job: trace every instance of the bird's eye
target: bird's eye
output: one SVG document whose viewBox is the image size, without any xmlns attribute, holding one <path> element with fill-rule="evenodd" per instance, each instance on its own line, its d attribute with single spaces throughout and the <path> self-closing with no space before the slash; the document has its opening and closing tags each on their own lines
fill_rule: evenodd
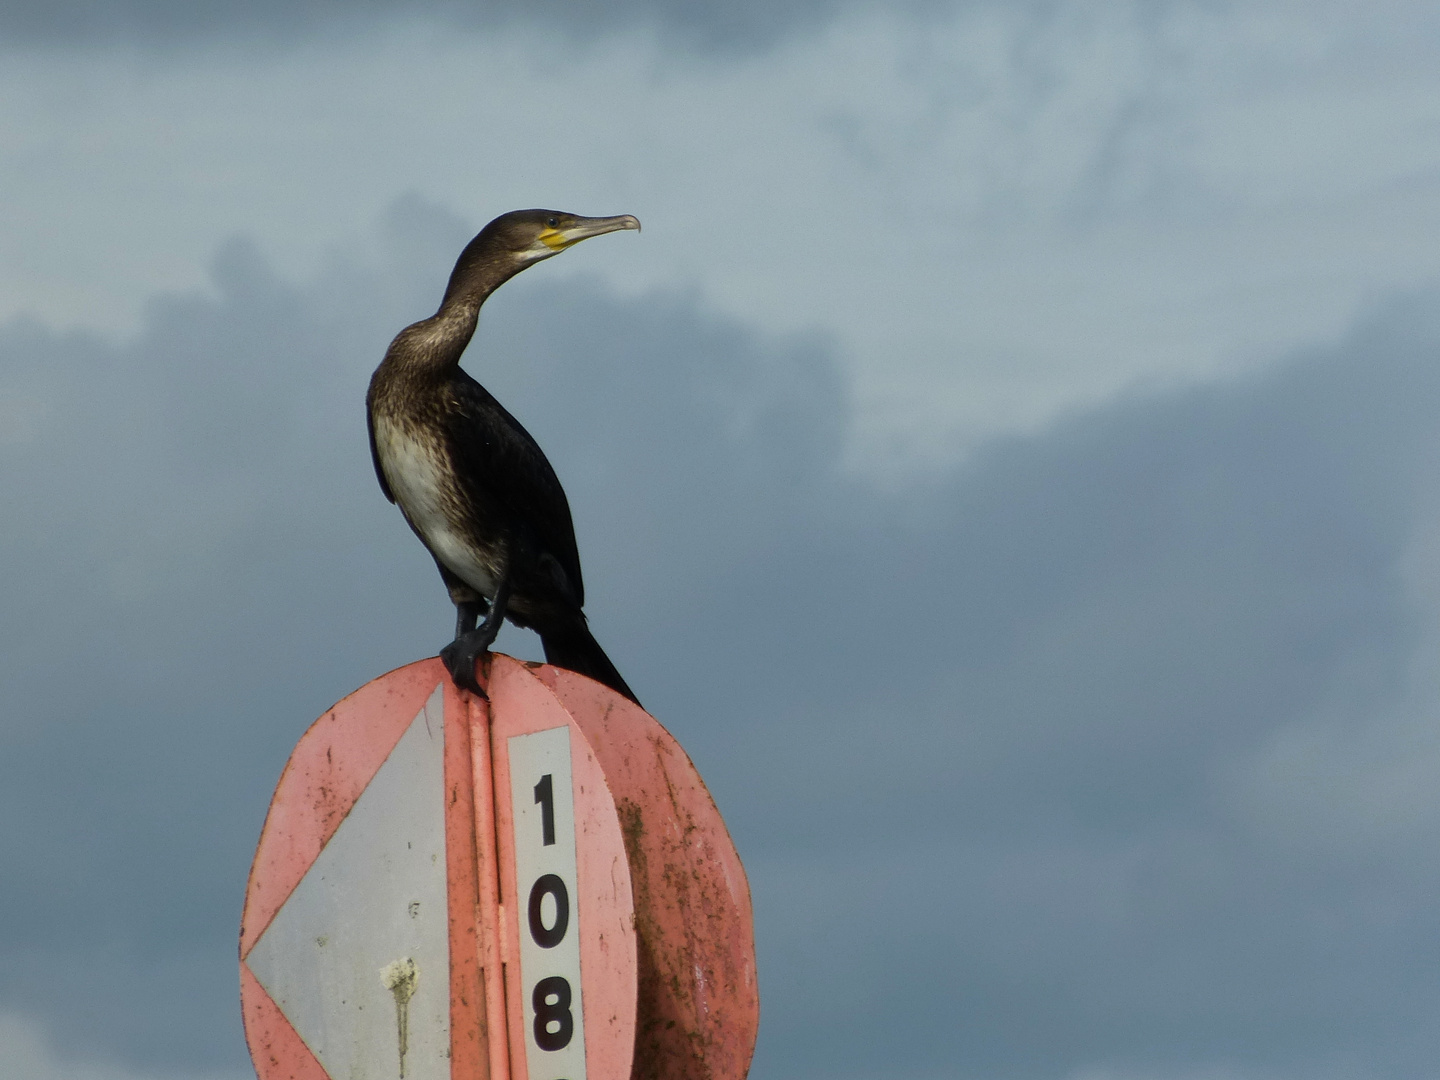
<svg viewBox="0 0 1440 1080">
<path fill-rule="evenodd" d="M 558 227 L 558 218 L 553 216 L 547 219 L 547 227 L 554 228 Z"/>
</svg>

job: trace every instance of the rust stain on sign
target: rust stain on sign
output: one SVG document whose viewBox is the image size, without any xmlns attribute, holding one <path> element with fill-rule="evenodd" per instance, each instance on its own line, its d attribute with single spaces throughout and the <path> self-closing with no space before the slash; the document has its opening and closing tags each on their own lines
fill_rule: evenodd
<svg viewBox="0 0 1440 1080">
<path fill-rule="evenodd" d="M 409 1003 L 415 992 L 418 972 L 414 959 L 408 957 L 392 962 L 380 971 L 381 983 L 391 992 L 395 1000 L 400 1080 L 405 1078 L 405 1058 L 408 1048 L 409 1037 L 408 1022 Z"/>
<path fill-rule="evenodd" d="M 563 669 L 544 666 L 535 674 L 554 691 L 593 746 L 617 805 L 631 873 L 639 970 L 635 1056 L 631 1080 L 743 1080 L 748 1071 L 758 1029 L 759 1012 L 750 893 L 746 876 L 725 825 L 702 779 L 681 747 L 659 723 L 634 704 L 589 679 Z"/>
<path fill-rule="evenodd" d="M 435 659 L 407 666 L 369 684 L 322 716 L 301 741 L 280 780 L 252 870 L 240 936 L 242 1004 L 253 1061 L 262 1080 L 354 1080 L 384 1076 L 465 1080 L 548 1080 L 527 1066 L 528 1003 L 541 986 L 571 980 L 574 1038 L 584 1051 L 575 1071 L 547 1072 L 580 1080 L 745 1080 L 754 1048 L 759 1012 L 750 895 L 745 873 L 715 804 L 689 758 L 664 728 L 635 704 L 579 674 L 492 654 L 483 667 L 489 700 L 458 691 Z M 312 1050 L 284 1010 L 296 1007 L 289 997 L 273 998 L 248 965 L 259 940 L 334 837 L 350 835 L 366 815 L 352 812 L 414 720 L 433 741 L 443 725 L 443 768 L 433 772 L 437 808 L 443 804 L 443 843 L 415 873 L 441 875 L 444 898 L 421 901 L 407 888 L 382 930 L 402 935 L 439 912 L 449 935 L 437 958 L 405 944 L 380 950 L 365 965 L 361 981 L 377 998 L 362 1020 L 382 1040 L 365 1060 L 321 1065 L 327 1046 Z M 516 814 L 539 814 L 539 846 L 549 845 L 545 814 L 570 803 L 526 774 L 516 797 L 510 778 L 512 745 L 568 726 L 573 775 L 575 878 L 564 878 L 570 921 L 562 920 L 556 875 L 517 880 Z M 523 986 L 520 935 L 527 931 L 543 951 L 562 923 L 581 935 L 579 969 L 559 976 L 539 969 Z M 306 928 L 302 962 L 322 964 L 348 947 L 329 922 Z M 567 1002 L 551 987 L 537 1044 L 565 1041 Z M 433 1016 L 420 1007 L 438 993 L 449 1006 Z M 550 902 L 527 920 L 525 899 Z M 353 892 L 362 907 L 373 899 L 366 887 Z M 412 845 L 404 838 L 394 857 L 408 858 Z M 448 1044 L 434 1054 L 437 1030 Z"/>
</svg>

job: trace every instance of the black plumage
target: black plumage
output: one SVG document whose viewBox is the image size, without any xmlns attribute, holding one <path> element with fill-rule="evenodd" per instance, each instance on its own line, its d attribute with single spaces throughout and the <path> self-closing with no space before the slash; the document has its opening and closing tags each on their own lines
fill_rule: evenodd
<svg viewBox="0 0 1440 1080">
<path fill-rule="evenodd" d="M 459 360 L 474 334 L 481 304 L 513 274 L 588 237 L 640 225 L 634 217 L 586 218 L 554 211 L 526 210 L 503 215 L 485 227 L 460 254 L 438 313 L 399 332 L 373 376 L 367 398 L 371 450 L 380 486 L 431 552 L 457 609 L 456 636 L 440 653 L 457 684 L 478 693 L 474 661 L 491 645 L 504 617 L 540 634 L 547 661 L 594 678 L 634 701 L 636 697 L 590 633 L 583 610 L 584 586 L 568 501 L 553 469 L 536 442 L 491 394 L 459 367 Z"/>
</svg>

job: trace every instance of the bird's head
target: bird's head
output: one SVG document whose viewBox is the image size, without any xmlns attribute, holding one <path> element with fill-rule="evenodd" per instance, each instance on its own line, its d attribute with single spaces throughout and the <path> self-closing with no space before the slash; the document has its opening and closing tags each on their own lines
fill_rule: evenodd
<svg viewBox="0 0 1440 1080">
<path fill-rule="evenodd" d="M 640 222 L 632 215 L 607 217 L 584 217 L 564 212 L 545 210 L 522 210 L 508 213 L 492 221 L 480 235 L 493 232 L 493 242 L 517 260 L 526 264 L 552 256 L 585 239 L 615 231 L 640 229 Z"/>
<path fill-rule="evenodd" d="M 482 298 L 509 277 L 535 262 L 548 258 L 585 239 L 615 231 L 640 229 L 640 222 L 632 215 L 605 217 L 584 217 L 564 212 L 540 209 L 511 211 L 491 221 L 467 246 L 458 260 L 446 293 L 447 301 L 454 294 L 480 292 Z"/>
</svg>

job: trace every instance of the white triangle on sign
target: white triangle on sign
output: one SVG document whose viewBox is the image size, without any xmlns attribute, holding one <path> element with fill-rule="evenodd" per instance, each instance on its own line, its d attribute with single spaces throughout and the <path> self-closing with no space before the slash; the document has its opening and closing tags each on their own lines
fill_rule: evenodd
<svg viewBox="0 0 1440 1080">
<path fill-rule="evenodd" d="M 445 842 L 443 687 L 437 687 L 244 961 L 333 1080 L 450 1080 L 450 975 Z"/>
</svg>

